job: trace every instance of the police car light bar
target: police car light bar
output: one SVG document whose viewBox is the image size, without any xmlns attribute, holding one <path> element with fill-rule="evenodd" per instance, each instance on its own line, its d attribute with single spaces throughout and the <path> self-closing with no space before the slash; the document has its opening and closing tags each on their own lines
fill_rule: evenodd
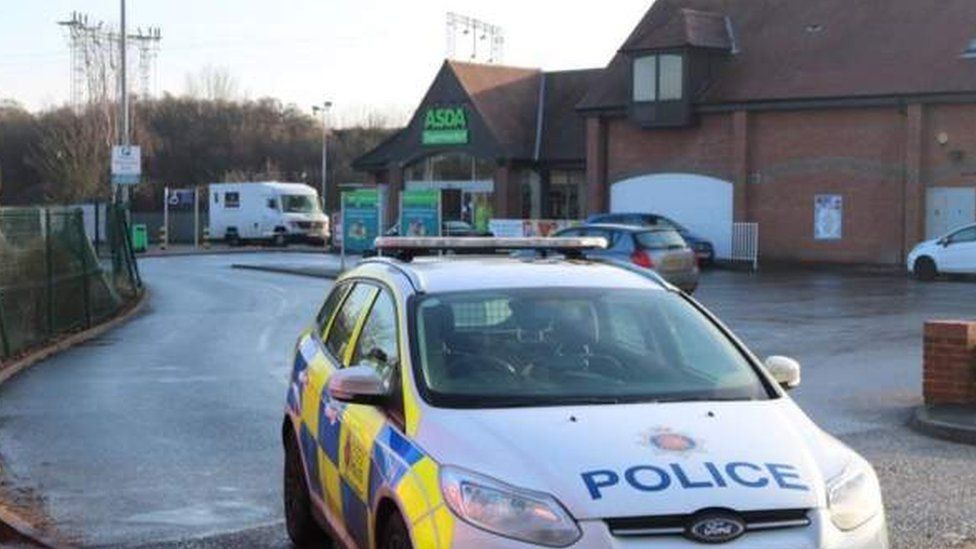
<svg viewBox="0 0 976 549">
<path fill-rule="evenodd" d="M 523 237 L 518 238 L 506 237 L 378 237 L 375 241 L 374 246 L 378 252 L 406 259 L 434 251 L 452 251 L 470 253 L 494 253 L 504 251 L 533 250 L 543 252 L 554 252 L 578 258 L 585 250 L 607 249 L 608 241 L 602 237 L 561 237 L 545 238 Z"/>
</svg>

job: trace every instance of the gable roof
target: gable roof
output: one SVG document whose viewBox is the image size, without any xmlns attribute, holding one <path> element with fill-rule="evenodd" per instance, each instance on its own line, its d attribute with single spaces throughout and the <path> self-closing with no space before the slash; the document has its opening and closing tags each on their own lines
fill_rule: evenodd
<svg viewBox="0 0 976 549">
<path fill-rule="evenodd" d="M 585 119 L 574 110 L 576 105 L 595 82 L 602 73 L 602 69 L 586 69 L 569 71 L 549 72 L 544 74 L 544 111 L 538 153 L 541 160 L 571 162 L 585 159 Z"/>
<path fill-rule="evenodd" d="M 963 51 L 976 36 L 976 3 L 971 0 L 941 0 L 937 3 L 907 0 L 657 0 L 606 68 L 602 78 L 579 104 L 580 109 L 613 109 L 626 107 L 629 101 L 629 59 L 625 53 L 642 49 L 691 46 L 710 47 L 723 43 L 718 21 L 727 17 L 731 33 L 725 33 L 730 46 L 739 50 L 718 66 L 716 76 L 695 100 L 712 104 L 767 101 L 975 92 L 976 88 L 976 59 L 962 58 Z"/>
<path fill-rule="evenodd" d="M 446 61 L 499 144 L 509 158 L 531 158 L 534 144 L 539 92 L 542 71 L 538 69 Z"/>
<path fill-rule="evenodd" d="M 375 148 L 354 161 L 354 168 L 368 170 L 387 166 L 391 162 L 405 163 L 428 154 L 442 152 L 447 149 L 421 148 L 420 139 L 426 109 L 437 104 L 465 104 L 470 114 L 469 126 L 471 133 L 470 144 L 463 146 L 451 146 L 450 150 L 465 151 L 479 156 L 520 160 L 544 160 L 549 158 L 582 162 L 585 157 L 585 134 L 582 119 L 574 108 L 601 69 L 545 73 L 539 69 L 480 64 L 449 60 L 444 63 L 408 125 Z"/>
</svg>

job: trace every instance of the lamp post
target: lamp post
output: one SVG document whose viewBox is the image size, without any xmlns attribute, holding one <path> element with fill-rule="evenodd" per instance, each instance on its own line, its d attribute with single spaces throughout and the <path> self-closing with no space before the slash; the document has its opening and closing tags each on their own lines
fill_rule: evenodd
<svg viewBox="0 0 976 549">
<path fill-rule="evenodd" d="M 312 109 L 314 113 L 322 113 L 323 130 L 322 141 L 322 167 L 321 190 L 322 211 L 327 211 L 327 178 L 328 160 L 327 155 L 328 151 L 327 144 L 327 139 L 329 130 L 328 121 L 329 112 L 332 106 L 332 101 L 326 101 L 319 105 L 314 105 Z"/>
</svg>

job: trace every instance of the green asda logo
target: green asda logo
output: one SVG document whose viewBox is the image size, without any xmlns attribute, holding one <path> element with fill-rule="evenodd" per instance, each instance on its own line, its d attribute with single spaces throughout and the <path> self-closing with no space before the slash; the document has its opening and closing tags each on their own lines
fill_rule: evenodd
<svg viewBox="0 0 976 549">
<path fill-rule="evenodd" d="M 421 142 L 425 145 L 443 145 L 464 144 L 468 143 L 469 136 L 465 109 L 461 107 L 452 107 L 450 108 L 437 108 L 429 109 L 425 115 L 424 128 Z"/>
</svg>

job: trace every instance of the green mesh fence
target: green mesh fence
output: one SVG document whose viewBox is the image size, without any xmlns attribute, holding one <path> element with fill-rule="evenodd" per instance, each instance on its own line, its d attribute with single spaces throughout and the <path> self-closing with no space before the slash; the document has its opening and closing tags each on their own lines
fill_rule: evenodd
<svg viewBox="0 0 976 549">
<path fill-rule="evenodd" d="M 123 212 L 119 208 L 109 207 L 105 224 L 106 235 L 97 240 L 97 250 L 86 234 L 82 211 L 76 208 L 0 208 L 0 359 L 6 359 L 56 336 L 89 327 L 111 316 L 141 293 L 142 287 Z"/>
</svg>

